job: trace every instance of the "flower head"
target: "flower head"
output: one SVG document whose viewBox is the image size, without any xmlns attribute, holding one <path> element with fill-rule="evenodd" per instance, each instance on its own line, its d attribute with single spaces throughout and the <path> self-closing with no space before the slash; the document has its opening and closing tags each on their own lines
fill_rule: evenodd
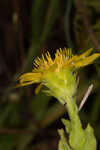
<svg viewBox="0 0 100 150">
<path fill-rule="evenodd" d="M 65 98 L 64 97 L 65 93 L 70 96 L 72 96 L 75 94 L 77 87 L 76 77 L 76 73 L 74 73 L 78 68 L 86 66 L 92 63 L 96 58 L 100 57 L 100 53 L 97 53 L 90 55 L 93 49 L 90 49 L 84 53 L 78 56 L 79 55 L 73 55 L 71 49 L 68 49 L 68 51 L 65 47 L 64 49 L 60 49 L 56 51 L 55 57 L 56 58 L 52 59 L 49 52 L 48 52 L 44 55 L 42 55 L 42 58 L 37 57 L 34 62 L 34 68 L 31 73 L 26 73 L 20 76 L 19 79 L 19 85 L 17 86 L 25 86 L 29 85 L 33 83 L 41 83 L 48 87 L 49 89 L 47 92 L 51 95 L 52 95 L 60 99 L 60 100 Z"/>
</svg>

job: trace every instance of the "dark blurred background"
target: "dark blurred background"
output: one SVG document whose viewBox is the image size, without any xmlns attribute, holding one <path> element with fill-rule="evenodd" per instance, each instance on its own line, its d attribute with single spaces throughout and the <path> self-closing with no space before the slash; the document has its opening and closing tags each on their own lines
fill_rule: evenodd
<svg viewBox="0 0 100 150">
<path fill-rule="evenodd" d="M 13 88 L 19 75 L 25 72 L 31 71 L 33 67 L 33 61 L 36 56 L 40 56 L 48 50 L 53 58 L 57 48 L 72 48 L 73 54 L 78 54 L 82 53 L 90 48 L 94 48 L 94 52 L 100 52 L 100 4 L 99 0 L 54 0 L 0 0 L 0 150 L 57 150 L 58 140 L 59 142 L 59 136 L 56 130 L 63 127 L 61 120 L 62 117 L 68 117 L 67 113 L 64 107 L 55 99 L 51 97 L 45 95 L 42 91 L 36 96 L 34 91 L 38 85 L 37 84 L 22 88 Z M 99 118 L 100 112 L 100 58 L 95 63 L 79 71 L 79 85 L 77 95 L 77 103 L 79 104 L 83 96 L 87 90 L 90 84 L 93 83 L 94 87 L 85 105 L 82 109 L 79 114 L 83 124 L 84 128 L 85 128 L 88 122 L 93 126 L 95 134 L 98 144 L 98 150 L 100 149 L 100 122 Z"/>
</svg>

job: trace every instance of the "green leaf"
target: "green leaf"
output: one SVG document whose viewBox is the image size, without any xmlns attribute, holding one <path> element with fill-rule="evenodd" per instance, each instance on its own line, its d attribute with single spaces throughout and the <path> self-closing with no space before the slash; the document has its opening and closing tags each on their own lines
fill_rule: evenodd
<svg viewBox="0 0 100 150">
<path fill-rule="evenodd" d="M 71 132 L 71 125 L 70 121 L 65 119 L 61 119 L 61 120 L 65 126 L 66 132 L 69 133 Z"/>
<path fill-rule="evenodd" d="M 96 150 L 96 139 L 94 135 L 93 128 L 88 124 L 87 128 L 85 130 L 85 136 L 86 140 L 84 150 Z"/>
<path fill-rule="evenodd" d="M 59 140 L 58 150 L 71 150 L 71 149 L 68 145 L 66 138 L 64 134 L 64 130 L 63 129 L 59 129 L 58 132 L 60 136 L 60 142 Z"/>
</svg>

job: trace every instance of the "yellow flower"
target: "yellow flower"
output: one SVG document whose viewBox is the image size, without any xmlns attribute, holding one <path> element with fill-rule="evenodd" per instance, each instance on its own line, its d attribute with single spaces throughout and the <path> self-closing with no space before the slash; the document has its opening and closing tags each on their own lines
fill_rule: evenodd
<svg viewBox="0 0 100 150">
<path fill-rule="evenodd" d="M 90 64 L 97 58 L 100 56 L 100 53 L 91 54 L 93 55 L 89 56 L 89 55 L 93 49 L 92 48 L 87 51 L 84 53 L 78 56 L 79 55 L 73 55 L 71 49 L 68 49 L 68 51 L 65 47 L 62 51 L 62 49 L 57 50 L 57 51 L 55 55 L 55 59 L 52 59 L 48 51 L 45 55 L 42 55 L 42 58 L 37 57 L 34 62 L 34 68 L 31 73 L 26 73 L 20 76 L 19 78 L 19 82 L 20 82 L 19 86 L 25 86 L 29 85 L 33 83 L 38 83 L 42 81 L 42 77 L 43 79 L 47 73 L 50 72 L 59 72 L 61 68 L 65 68 L 68 69 L 66 68 L 74 69 L 74 70 L 78 68 L 83 67 Z"/>
<path fill-rule="evenodd" d="M 66 95 L 69 97 L 73 97 L 75 94 L 77 90 L 76 72 L 78 68 L 83 67 L 90 64 L 97 58 L 100 56 L 100 53 L 97 53 L 90 55 L 93 49 L 90 49 L 84 53 L 78 56 L 79 55 L 73 55 L 71 49 L 68 49 L 68 51 L 65 47 L 64 49 L 60 49 L 56 51 L 55 57 L 56 58 L 52 59 L 48 51 L 45 55 L 42 55 L 42 58 L 37 57 L 34 62 L 34 68 L 31 73 L 26 73 L 20 76 L 19 79 L 19 83 L 17 86 L 17 87 L 22 86 L 26 86 L 35 83 L 41 83 L 47 87 L 48 89 L 46 92 L 51 95 L 55 97 L 63 104 L 65 103 Z"/>
</svg>

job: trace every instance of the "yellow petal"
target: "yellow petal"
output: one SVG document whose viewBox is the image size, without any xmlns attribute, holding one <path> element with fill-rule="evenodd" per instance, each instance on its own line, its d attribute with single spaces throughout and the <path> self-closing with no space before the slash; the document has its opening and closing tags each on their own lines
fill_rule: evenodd
<svg viewBox="0 0 100 150">
<path fill-rule="evenodd" d="M 77 68 L 85 66 L 90 64 L 94 62 L 93 61 L 99 57 L 100 57 L 100 54 L 96 53 L 98 54 L 94 54 L 86 58 L 85 58 L 82 60 L 75 63 L 75 67 Z"/>
<path fill-rule="evenodd" d="M 82 54 L 78 56 L 74 59 L 75 61 L 86 58 L 93 50 L 93 48 L 92 48 L 88 50 Z"/>
<path fill-rule="evenodd" d="M 39 73 L 26 73 L 24 74 L 19 77 L 19 81 L 21 85 L 22 86 L 29 85 L 33 83 L 37 83 L 41 81 L 40 80 L 41 74 Z"/>
<path fill-rule="evenodd" d="M 43 86 L 42 82 L 41 84 L 38 85 L 35 89 L 34 93 L 37 95 L 40 91 Z"/>
</svg>

